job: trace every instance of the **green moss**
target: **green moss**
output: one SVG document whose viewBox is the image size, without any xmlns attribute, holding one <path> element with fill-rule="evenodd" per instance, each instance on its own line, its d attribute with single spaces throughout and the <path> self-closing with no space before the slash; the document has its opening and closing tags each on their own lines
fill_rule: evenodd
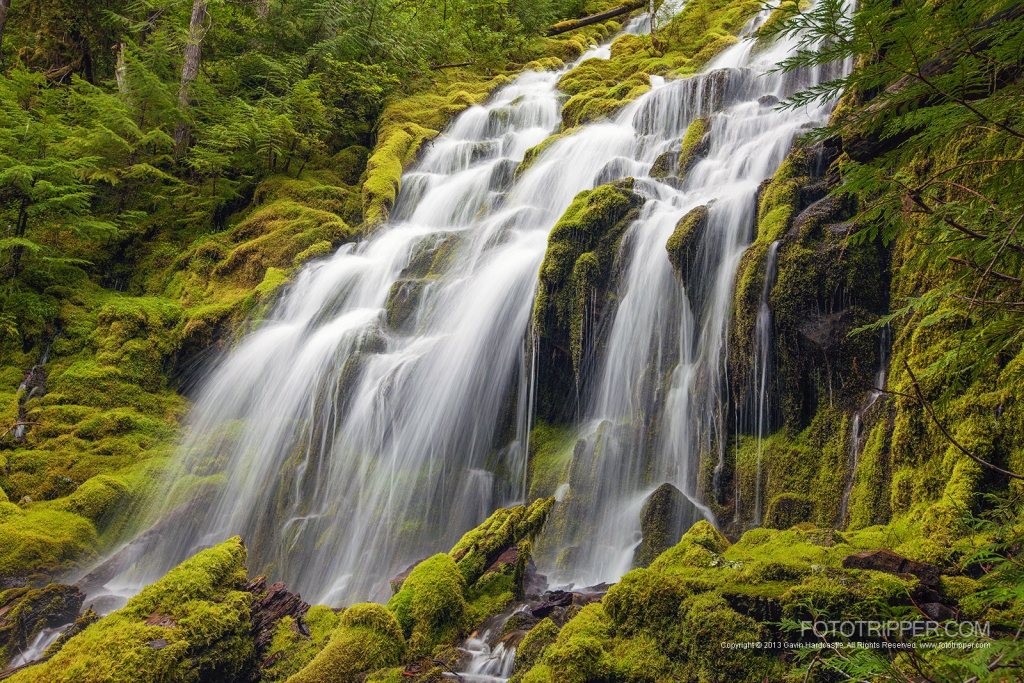
<svg viewBox="0 0 1024 683">
<path fill-rule="evenodd" d="M 154 681 L 247 680 L 254 658 L 249 607 L 252 595 L 241 590 L 246 580 L 245 548 L 237 537 L 196 555 L 169 572 L 163 579 L 144 589 L 123 608 L 100 620 L 69 640 L 50 660 L 19 673 L 10 679 L 15 683 L 43 682 L 54 683 L 89 680 L 118 681 Z"/>
<path fill-rule="evenodd" d="M 578 375 L 587 338 L 593 332 L 587 326 L 587 320 L 597 320 L 605 305 L 614 259 L 622 236 L 636 215 L 643 199 L 632 191 L 632 179 L 626 179 L 578 194 L 548 236 L 548 246 L 539 274 L 539 283 L 533 311 L 534 322 L 541 345 L 539 375 L 541 379 L 538 414 L 544 419 L 555 418 Z"/>
<path fill-rule="evenodd" d="M 551 676 L 549 680 L 561 683 L 583 683 L 587 681 L 606 680 L 612 672 L 614 665 L 606 648 L 610 643 L 612 632 L 612 621 L 599 603 L 586 606 L 570 621 L 561 629 L 554 644 L 549 646 L 543 658 L 543 663 L 549 668 Z M 532 680 L 527 676 L 523 680 Z"/>
<path fill-rule="evenodd" d="M 38 572 L 56 575 L 94 560 L 98 543 L 95 526 L 87 519 L 65 511 L 41 508 L 37 505 L 31 505 L 27 510 L 16 512 L 0 517 L 0 546 L 5 549 L 0 555 L 0 577 L 16 577 Z"/>
<path fill-rule="evenodd" d="M 521 642 L 516 651 L 515 668 L 516 672 L 528 670 L 538 661 L 549 646 L 554 643 L 560 630 L 550 618 L 545 618 L 535 625 L 526 635 Z"/>
<path fill-rule="evenodd" d="M 618 632 L 628 637 L 645 631 L 654 636 L 669 632 L 676 624 L 680 605 L 688 594 L 682 579 L 651 569 L 636 569 L 627 573 L 608 592 L 603 601 L 605 610 L 615 624 Z"/>
<path fill-rule="evenodd" d="M 709 143 L 710 123 L 710 117 L 701 117 L 693 120 L 687 128 L 686 132 L 681 142 L 681 148 L 677 165 L 679 177 L 684 177 L 693 165 L 707 153 Z"/>
<path fill-rule="evenodd" d="M 454 644 L 465 629 L 465 615 L 468 607 L 465 598 L 466 582 L 455 561 L 449 555 L 442 553 L 425 560 L 417 565 L 403 583 L 400 591 L 391 598 L 387 606 L 394 614 L 413 651 L 420 654 L 427 654 L 438 644 Z"/>
<path fill-rule="evenodd" d="M 554 498 L 537 499 L 529 506 L 524 505 L 511 508 L 501 508 L 496 511 L 481 525 L 465 534 L 453 548 L 449 554 L 454 559 L 466 585 L 472 585 L 497 558 L 502 552 L 522 541 L 533 539 L 543 527 L 554 504 Z"/>
<path fill-rule="evenodd" d="M 416 159 L 423 143 L 434 138 L 453 117 L 468 107 L 482 102 L 494 89 L 508 82 L 508 77 L 500 76 L 491 79 L 469 83 L 452 83 L 445 92 L 430 92 L 408 97 L 387 107 L 379 122 L 377 143 L 366 165 L 366 178 L 362 187 L 362 202 L 365 227 L 369 230 L 387 220 L 399 192 L 403 170 Z"/>
<path fill-rule="evenodd" d="M 330 608 L 322 605 L 318 605 L 310 608 L 303 618 L 303 622 L 308 630 L 310 636 L 303 635 L 294 619 L 288 616 L 283 617 L 275 627 L 272 640 L 267 649 L 268 657 L 276 657 L 272 665 L 262 669 L 261 681 L 283 681 L 305 668 L 327 645 L 340 622 L 340 616 Z"/>
<path fill-rule="evenodd" d="M 612 116 L 624 106 L 649 90 L 650 75 L 661 75 L 669 78 L 690 76 L 696 73 L 720 52 L 736 42 L 734 35 L 759 8 L 758 4 L 749 0 L 712 0 L 708 2 L 688 4 L 663 27 L 658 30 L 658 44 L 652 43 L 650 36 L 621 36 L 613 43 L 611 59 L 588 59 L 560 78 L 558 88 L 570 97 L 562 107 L 563 128 L 570 128 Z"/>
<path fill-rule="evenodd" d="M 353 683 L 363 680 L 364 673 L 397 665 L 404 655 L 405 647 L 401 627 L 393 614 L 382 606 L 372 603 L 361 603 L 347 608 L 341 616 L 339 625 L 333 633 L 327 646 L 302 670 L 288 679 L 289 683 Z"/>
<path fill-rule="evenodd" d="M 531 498 L 554 496 L 559 485 L 566 480 L 576 441 L 576 429 L 569 427 L 559 427 L 551 425 L 539 419 L 530 434 L 529 478 L 530 486 L 529 490 Z"/>
<path fill-rule="evenodd" d="M 677 276 L 686 284 L 693 270 L 701 240 L 706 229 L 709 213 L 709 207 L 705 205 L 694 208 L 685 214 L 678 222 L 675 229 L 666 244 L 669 260 Z"/>
</svg>

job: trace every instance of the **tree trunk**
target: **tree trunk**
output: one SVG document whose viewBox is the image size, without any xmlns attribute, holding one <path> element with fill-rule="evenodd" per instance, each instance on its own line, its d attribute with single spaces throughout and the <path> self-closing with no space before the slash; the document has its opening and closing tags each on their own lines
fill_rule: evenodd
<svg viewBox="0 0 1024 683">
<path fill-rule="evenodd" d="M 648 4 L 649 0 L 631 0 L 616 8 L 580 19 L 564 21 L 550 26 L 545 32 L 545 36 L 554 36 L 586 26 L 603 22 L 607 20 L 641 8 Z"/>
<path fill-rule="evenodd" d="M 128 92 L 127 85 L 127 72 L 124 58 L 125 44 L 120 42 L 115 48 L 117 52 L 115 68 L 115 75 L 118 91 L 123 95 L 127 96 Z"/>
<path fill-rule="evenodd" d="M 190 23 L 188 40 L 185 47 L 178 98 L 178 110 L 184 116 L 191 104 L 191 87 L 198 74 L 201 52 L 201 44 L 206 32 L 207 6 L 207 0 L 194 0 Z M 184 120 L 177 124 L 174 135 L 176 148 L 179 152 L 186 146 L 188 134 L 188 125 Z"/>
<path fill-rule="evenodd" d="M 3 66 L 3 60 L 2 47 L 4 31 L 5 26 L 10 4 L 10 0 L 0 0 L 0 66 Z"/>
</svg>

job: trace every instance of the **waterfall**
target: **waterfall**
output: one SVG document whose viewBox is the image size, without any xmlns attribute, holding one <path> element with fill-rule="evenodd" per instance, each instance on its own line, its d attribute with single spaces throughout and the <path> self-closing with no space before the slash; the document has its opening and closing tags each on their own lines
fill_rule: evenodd
<svg viewBox="0 0 1024 683">
<path fill-rule="evenodd" d="M 887 324 L 882 330 L 879 341 L 879 366 L 874 378 L 873 388 L 869 392 L 865 403 L 852 415 L 846 481 L 841 499 L 839 513 L 836 523 L 838 527 L 846 524 L 849 510 L 849 504 L 855 482 L 861 444 L 862 419 L 865 413 L 872 408 L 884 391 L 887 374 L 890 339 L 890 329 Z"/>
<path fill-rule="evenodd" d="M 537 366 L 531 319 L 536 283 L 549 232 L 578 192 L 629 175 L 648 202 L 622 241 L 616 307 L 604 313 L 607 335 L 581 402 L 580 438 L 600 457 L 589 496 L 559 486 L 560 506 L 585 519 L 585 534 L 552 542 L 582 547 L 566 578 L 592 583 L 616 579 L 628 568 L 643 498 L 661 482 L 672 482 L 694 502 L 687 519 L 712 515 L 698 503 L 697 478 L 701 455 L 724 447 L 722 414 L 724 348 L 735 268 L 751 236 L 756 188 L 778 167 L 800 129 L 823 122 L 828 107 L 781 113 L 757 100 L 766 93 L 781 98 L 825 78 L 827 71 L 783 75 L 768 73 L 795 45 L 784 40 L 755 54 L 749 38 L 728 49 L 702 75 L 670 82 L 652 75 L 652 89 L 609 120 L 592 123 L 551 143 L 513 183 L 514 171 L 526 152 L 558 129 L 560 105 L 556 84 L 563 72 L 527 72 L 494 94 L 488 103 L 462 112 L 407 174 L 390 220 L 363 242 L 343 245 L 334 255 L 303 267 L 260 327 L 237 343 L 208 376 L 190 414 L 170 486 L 160 506 L 164 513 L 191 499 L 202 507 L 196 522 L 168 531 L 158 550 L 107 586 L 110 590 L 134 591 L 197 550 L 239 533 L 246 540 L 252 571 L 270 573 L 315 602 L 336 605 L 389 596 L 388 579 L 410 563 L 447 548 L 495 508 L 523 499 Z M 711 206 L 694 276 L 684 288 L 669 266 L 664 245 L 680 217 L 697 206 Z M 688 125 L 697 117 L 710 117 L 710 150 L 681 181 L 658 181 L 648 175 L 657 156 L 678 148 Z M 611 56 L 605 45 L 582 55 L 581 60 Z M 642 32 L 645 23 L 633 20 L 626 30 Z M 748 27 L 748 32 L 768 15 L 764 11 Z"/>
<path fill-rule="evenodd" d="M 496 93 L 486 105 L 468 108 L 426 151 L 422 160 L 403 177 L 403 188 L 389 223 L 362 243 L 343 245 L 334 256 L 303 268 L 261 327 L 238 343 L 209 376 L 190 415 L 175 486 L 166 496 L 165 510 L 180 502 L 199 477 L 216 473 L 220 485 L 197 530 L 183 529 L 135 574 L 118 580 L 140 586 L 199 548 L 239 532 L 248 544 L 253 571 L 269 571 L 317 602 L 336 604 L 388 596 L 387 580 L 410 562 L 449 547 L 495 508 L 524 497 L 525 452 L 532 393 L 527 337 L 537 276 L 551 228 L 579 191 L 592 187 L 593 175 L 576 169 L 600 167 L 621 142 L 612 136 L 596 145 L 554 146 L 512 185 L 513 171 L 527 150 L 547 138 L 558 126 L 560 104 L 555 86 L 562 72 L 527 72 Z M 609 57 L 608 46 L 592 50 L 580 59 Z"/>
<path fill-rule="evenodd" d="M 770 244 L 767 254 L 764 281 L 758 307 L 754 333 L 754 349 L 753 378 L 756 388 L 757 403 L 756 407 L 757 453 L 755 495 L 755 510 L 754 525 L 759 526 L 762 521 L 762 471 L 763 441 L 770 427 L 768 398 L 769 394 L 769 371 L 772 341 L 772 312 L 769 305 L 769 298 L 777 276 L 777 264 L 779 240 Z M 739 519 L 739 488 L 737 485 L 736 504 L 736 518 Z"/>
<path fill-rule="evenodd" d="M 849 63 L 784 74 L 774 72 L 776 65 L 796 48 L 798 39 L 783 40 L 758 51 L 751 33 L 769 16 L 765 9 L 747 25 L 744 38 L 713 61 L 703 73 L 684 80 L 662 83 L 609 123 L 593 126 L 578 136 L 622 137 L 624 147 L 611 172 L 605 166 L 600 179 L 605 182 L 628 175 L 643 179 L 635 187 L 648 198 L 640 217 L 629 229 L 620 248 L 616 287 L 617 305 L 602 326 L 608 330 L 588 398 L 577 451 L 592 459 L 589 480 L 573 482 L 559 513 L 572 520 L 545 540 L 561 555 L 550 577 L 556 581 L 585 585 L 614 581 L 631 567 L 633 552 L 640 540 L 639 512 L 645 498 L 662 482 L 673 483 L 693 505 L 681 512 L 685 526 L 703 517 L 715 522 L 710 510 L 698 501 L 701 462 L 714 461 L 714 485 L 723 466 L 727 439 L 725 356 L 735 274 L 741 257 L 752 239 L 758 186 L 773 175 L 801 130 L 826 122 L 832 104 L 791 111 L 776 110 L 773 103 L 834 76 Z M 658 156 L 678 148 L 688 125 L 701 116 L 710 118 L 708 152 L 679 179 L 655 180 L 648 176 Z M 679 220 L 695 207 L 707 207 L 707 217 L 685 284 L 674 277 L 665 246 Z M 771 381 L 766 355 L 761 361 L 763 390 Z M 762 411 L 762 428 L 767 428 L 766 411 Z"/>
</svg>

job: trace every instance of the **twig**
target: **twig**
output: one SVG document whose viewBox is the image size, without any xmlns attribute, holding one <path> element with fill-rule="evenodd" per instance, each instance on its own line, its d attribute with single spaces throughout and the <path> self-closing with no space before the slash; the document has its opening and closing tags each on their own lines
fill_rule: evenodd
<svg viewBox="0 0 1024 683">
<path fill-rule="evenodd" d="M 6 430 L 0 437 L 1 440 L 9 433 L 15 429 L 20 426 L 37 425 L 42 424 L 38 422 L 18 421 L 13 425 Z"/>
<path fill-rule="evenodd" d="M 1009 471 L 1001 468 L 978 457 L 969 451 L 956 440 L 948 431 L 937 417 L 930 402 L 925 399 L 919 385 L 916 377 L 910 367 L 906 359 L 904 359 L 903 364 L 911 379 L 918 400 L 923 406 L 947 440 L 951 443 L 959 450 L 977 463 L 1007 476 L 1018 479 L 1024 480 L 1024 475 Z"/>
</svg>

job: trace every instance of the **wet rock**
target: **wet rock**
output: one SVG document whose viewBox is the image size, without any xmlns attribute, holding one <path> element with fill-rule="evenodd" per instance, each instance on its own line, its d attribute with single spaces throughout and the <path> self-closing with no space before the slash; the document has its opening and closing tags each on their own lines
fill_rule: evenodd
<svg viewBox="0 0 1024 683">
<path fill-rule="evenodd" d="M 159 639 L 148 642 L 148 646 L 155 650 L 159 650 L 165 648 L 170 643 L 165 639 Z"/>
<path fill-rule="evenodd" d="M 246 584 L 246 590 L 253 594 L 253 600 L 250 608 L 254 641 L 257 653 L 261 654 L 270 645 L 275 627 L 280 620 L 286 616 L 293 618 L 300 631 L 306 630 L 301 618 L 308 612 L 310 605 L 301 600 L 300 595 L 290 592 L 283 582 L 277 582 L 267 587 L 266 577 L 260 576 Z M 309 636 L 308 632 L 302 634 Z"/>
<path fill-rule="evenodd" d="M 919 605 L 920 610 L 933 620 L 939 622 L 951 620 L 956 618 L 956 613 L 944 604 L 937 602 L 929 602 Z"/>
<path fill-rule="evenodd" d="M 86 609 L 74 622 L 70 627 L 66 630 L 52 643 L 47 648 L 43 654 L 43 659 L 48 659 L 58 652 L 67 641 L 83 631 L 89 626 L 96 622 L 101 618 L 99 614 L 91 609 Z"/>
<path fill-rule="evenodd" d="M 4 592 L 0 604 L 0 670 L 6 665 L 10 658 L 22 651 L 28 646 L 39 632 L 46 628 L 53 628 L 75 621 L 86 595 L 76 585 L 50 584 L 40 589 L 16 588 Z"/>
<path fill-rule="evenodd" d="M 790 235 L 817 236 L 821 234 L 821 228 L 827 224 L 842 220 L 848 209 L 847 203 L 842 197 L 826 196 L 813 203 L 800 213 L 794 220 L 790 231 Z"/>
<path fill-rule="evenodd" d="M 392 286 L 386 304 L 386 320 L 389 327 L 394 330 L 400 330 L 412 319 L 419 306 L 421 298 L 427 283 L 426 279 L 399 279 Z"/>
<path fill-rule="evenodd" d="M 642 540 L 635 550 L 633 557 L 633 567 L 647 567 L 661 553 L 678 543 L 683 534 L 682 523 L 687 504 L 685 497 L 673 484 L 665 483 L 653 492 L 644 503 L 640 515 Z"/>
<path fill-rule="evenodd" d="M 539 622 L 541 618 L 533 615 L 531 611 L 528 609 L 515 612 L 508 618 L 503 626 L 503 633 L 510 633 L 514 631 L 528 631 L 534 627 Z"/>
<path fill-rule="evenodd" d="M 501 553 L 488 568 L 484 571 L 484 575 L 501 571 L 507 567 L 514 566 L 518 559 L 520 554 L 518 547 L 514 546 Z"/>
<path fill-rule="evenodd" d="M 652 167 L 649 173 L 650 177 L 659 179 L 668 177 L 676 174 L 678 169 L 678 164 L 679 152 L 671 150 L 659 155 Z"/>
<path fill-rule="evenodd" d="M 896 575 L 911 575 L 917 578 L 924 586 L 937 587 L 940 580 L 941 570 L 934 565 L 913 561 L 887 549 L 878 550 L 860 553 L 843 558 L 842 566 L 847 569 L 873 570 Z"/>
<path fill-rule="evenodd" d="M 543 602 L 531 609 L 531 613 L 533 616 L 541 619 L 550 616 L 558 608 L 563 608 L 573 604 L 574 593 L 558 590 L 545 594 Z"/>
<path fill-rule="evenodd" d="M 779 100 L 778 97 L 768 94 L 770 95 L 764 95 L 758 98 L 758 102 L 760 106 L 768 108 L 773 107 L 778 104 Z"/>
<path fill-rule="evenodd" d="M 694 267 L 701 239 L 708 225 L 709 205 L 695 207 L 681 218 L 666 244 L 670 262 L 677 275 L 686 286 Z"/>
<path fill-rule="evenodd" d="M 489 180 L 488 189 L 493 192 L 506 192 L 511 189 L 514 179 L 515 170 L 519 163 L 510 159 L 500 159 L 494 166 Z"/>
</svg>

